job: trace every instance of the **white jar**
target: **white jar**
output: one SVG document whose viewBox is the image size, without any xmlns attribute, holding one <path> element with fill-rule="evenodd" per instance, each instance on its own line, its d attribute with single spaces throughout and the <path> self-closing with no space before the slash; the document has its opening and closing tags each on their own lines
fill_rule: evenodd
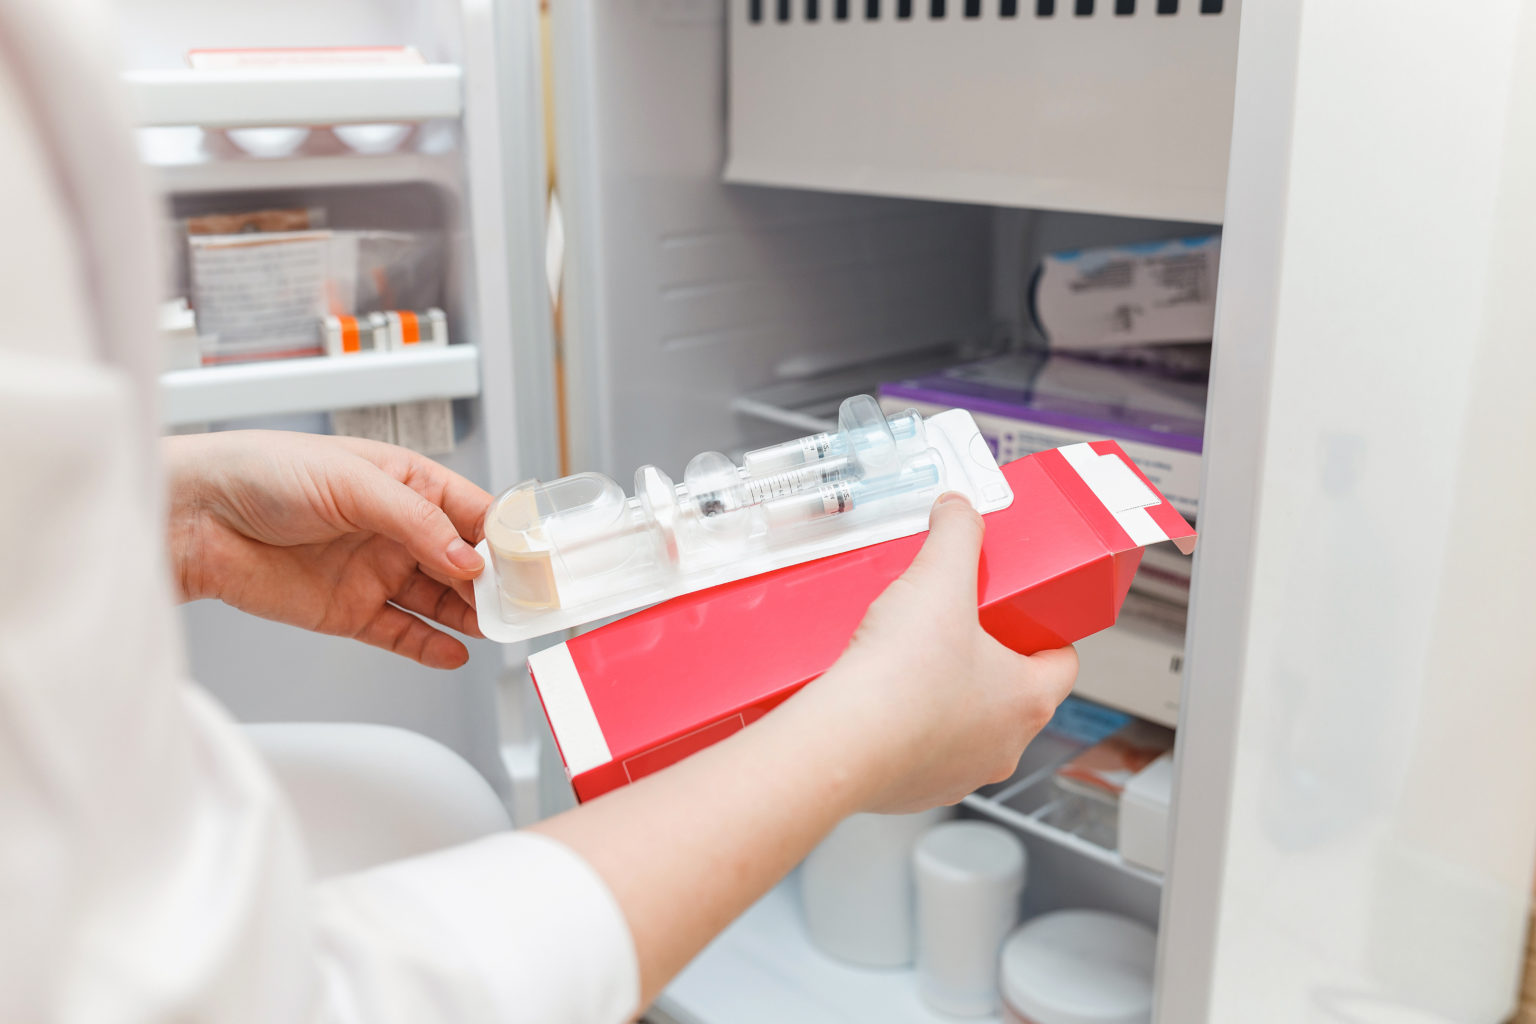
<svg viewBox="0 0 1536 1024">
<path fill-rule="evenodd" d="M 1047 914 L 1029 921 L 1006 941 L 1000 958 L 1000 979 L 1008 1024 L 1151 1024 L 1156 934 L 1143 924 L 1121 916 L 1096 910 L 1071 910 Z"/>
<path fill-rule="evenodd" d="M 1019 903 L 1025 882 L 1026 852 L 1018 837 L 999 825 L 975 821 L 957 821 L 936 826 L 919 840 L 913 854 L 917 891 L 917 980 L 920 994 L 937 1011 L 956 1015 L 979 1016 L 995 1012 L 998 1007 L 997 971 L 1000 947 L 1018 920 Z"/>
<path fill-rule="evenodd" d="M 863 967 L 902 967 L 912 963 L 914 949 L 912 847 L 920 835 L 953 812 L 948 807 L 907 815 L 856 814 L 844 820 L 806 857 L 799 874 L 800 895 L 808 933 L 814 945 L 828 955 Z"/>
</svg>

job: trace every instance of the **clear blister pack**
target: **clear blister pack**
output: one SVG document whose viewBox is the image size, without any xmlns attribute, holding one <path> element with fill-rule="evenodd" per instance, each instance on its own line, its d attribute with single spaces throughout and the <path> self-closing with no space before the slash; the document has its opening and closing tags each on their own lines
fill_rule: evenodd
<svg viewBox="0 0 1536 1024">
<path fill-rule="evenodd" d="M 488 568 L 474 584 L 479 621 L 486 637 L 503 642 L 520 641 L 614 616 L 691 592 L 822 557 L 922 532 L 934 500 L 944 491 L 960 491 L 983 513 L 1008 507 L 1013 495 L 969 412 L 955 409 L 925 418 L 913 410 L 885 416 L 873 397 L 861 394 L 842 403 L 836 430 L 745 453 L 740 466 L 718 451 L 695 455 L 678 484 L 653 465 L 638 470 L 632 497 L 615 481 L 597 473 L 582 473 L 549 482 L 526 481 L 499 495 L 488 513 L 481 550 Z"/>
</svg>

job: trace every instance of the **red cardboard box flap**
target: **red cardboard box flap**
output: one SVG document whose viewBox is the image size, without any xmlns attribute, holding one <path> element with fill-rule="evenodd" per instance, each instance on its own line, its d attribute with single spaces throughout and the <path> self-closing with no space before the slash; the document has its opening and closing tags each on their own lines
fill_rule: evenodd
<svg viewBox="0 0 1536 1024">
<path fill-rule="evenodd" d="M 537 653 L 529 667 L 579 798 L 586 799 L 648 774 L 749 724 L 829 667 L 840 656 L 871 602 L 906 569 L 925 539 L 917 534 L 679 597 Z M 1003 467 L 1016 498 L 1010 507 L 989 514 L 979 573 L 978 606 L 982 626 L 1010 648 L 1026 653 L 1062 646 L 1113 624 L 1146 544 L 1168 540 L 1192 550 L 1195 533 L 1112 441 L 1044 451 Z"/>
</svg>

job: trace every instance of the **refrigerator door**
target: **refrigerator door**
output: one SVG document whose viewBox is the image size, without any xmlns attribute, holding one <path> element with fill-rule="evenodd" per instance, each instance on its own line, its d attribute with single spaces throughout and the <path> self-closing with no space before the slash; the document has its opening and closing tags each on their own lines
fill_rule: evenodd
<svg viewBox="0 0 1536 1024">
<path fill-rule="evenodd" d="M 206 211 L 250 210 L 277 203 L 326 207 L 338 228 L 429 230 L 444 235 L 444 300 L 454 355 L 479 352 L 478 392 L 456 403 L 457 447 L 444 463 L 494 493 L 527 475 L 558 473 L 553 331 L 543 270 L 545 176 L 538 0 L 418 0 L 389 4 L 315 4 L 300 0 L 191 5 L 171 0 L 125 0 L 121 12 L 128 80 L 140 102 L 141 141 L 173 203 Z M 249 721 L 340 720 L 399 725 L 437 738 L 462 754 L 515 800 L 519 818 L 531 818 L 541 718 L 525 675 L 523 653 L 472 640 L 470 664 L 445 675 L 352 642 L 260 621 L 209 601 L 183 610 L 193 673 L 241 719 Z M 352 76 L 330 68 L 339 84 L 311 103 L 293 103 L 292 83 L 255 73 L 210 91 L 186 65 L 188 49 L 332 45 L 416 46 L 427 63 L 415 68 L 366 68 Z M 299 117 L 309 138 L 297 151 L 258 158 L 232 151 L 217 125 L 274 122 L 264 115 Z M 355 152 L 328 137 L 330 120 L 394 119 L 425 118 L 382 154 Z M 304 418 L 263 419 L 258 413 L 297 409 L 289 393 L 264 411 L 255 398 L 241 406 L 243 424 L 325 431 L 324 403 L 310 400 Z M 297 360 L 293 392 L 317 390 Z M 383 88 L 368 88 L 369 73 L 383 74 Z M 315 359 L 316 375 L 339 368 Z"/>
<path fill-rule="evenodd" d="M 1382 1 L 1345 4 L 1254 3 L 1244 5 L 1222 271 L 1187 675 L 1179 732 L 1175 838 L 1163 914 L 1158 1019 L 1165 1022 L 1501 1022 L 1514 1008 L 1536 838 L 1536 651 L 1530 643 L 1536 539 L 1528 521 L 1536 490 L 1530 464 L 1536 433 L 1529 390 L 1536 368 L 1527 315 L 1536 191 L 1536 10 L 1513 0 L 1452 12 Z"/>
<path fill-rule="evenodd" d="M 469 213 L 466 220 L 473 242 L 474 292 L 480 317 L 483 389 L 478 411 L 487 441 L 487 487 L 493 494 L 526 478 L 552 479 L 561 473 L 558 381 L 552 305 L 545 271 L 548 188 L 541 14 L 539 0 L 463 0 L 466 63 L 464 143 Z M 514 824 L 523 826 L 566 804 L 570 796 L 526 667 L 529 645 L 502 646 L 497 655 L 495 731 Z"/>
</svg>

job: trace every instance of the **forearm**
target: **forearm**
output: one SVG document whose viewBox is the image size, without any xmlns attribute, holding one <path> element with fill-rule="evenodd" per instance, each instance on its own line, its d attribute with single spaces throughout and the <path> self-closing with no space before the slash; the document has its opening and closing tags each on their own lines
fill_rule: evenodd
<svg viewBox="0 0 1536 1024">
<path fill-rule="evenodd" d="M 626 916 L 636 945 L 644 1006 L 713 937 L 789 872 L 838 821 L 863 807 L 872 789 L 872 761 L 850 734 L 846 718 L 827 705 L 835 696 L 830 687 L 826 693 L 805 691 L 744 731 L 661 772 L 534 827 L 566 844 L 587 860 L 609 885 Z"/>
</svg>

